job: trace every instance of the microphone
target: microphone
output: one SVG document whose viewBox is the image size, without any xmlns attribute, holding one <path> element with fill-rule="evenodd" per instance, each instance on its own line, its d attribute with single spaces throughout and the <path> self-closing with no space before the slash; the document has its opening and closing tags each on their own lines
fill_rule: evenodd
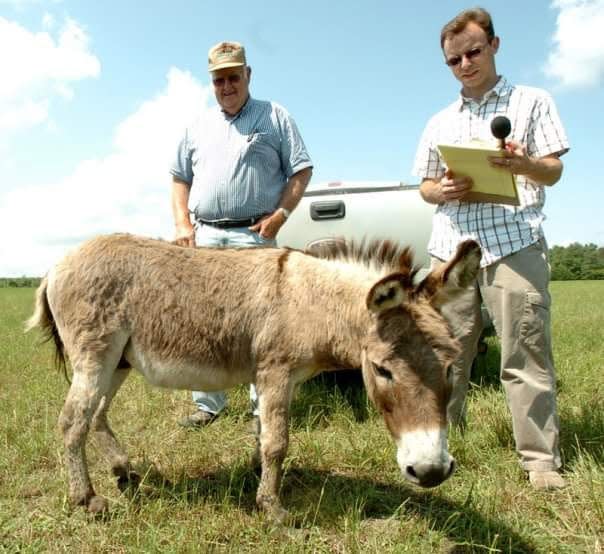
<svg viewBox="0 0 604 554">
<path fill-rule="evenodd" d="M 505 147 L 505 141 L 506 137 L 510 134 L 511 130 L 511 122 L 507 117 L 503 116 L 496 116 L 491 122 L 490 128 L 492 133 L 495 138 L 499 139 L 499 148 L 504 149 Z"/>
</svg>

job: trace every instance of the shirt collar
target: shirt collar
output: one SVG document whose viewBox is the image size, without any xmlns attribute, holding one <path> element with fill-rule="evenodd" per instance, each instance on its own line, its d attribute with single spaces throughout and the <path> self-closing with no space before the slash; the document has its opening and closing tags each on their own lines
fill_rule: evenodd
<svg viewBox="0 0 604 554">
<path fill-rule="evenodd" d="M 463 96 L 461 90 L 457 103 L 457 109 L 461 111 L 464 106 L 473 103 L 478 104 L 482 104 L 492 97 L 503 97 L 511 93 L 512 87 L 504 76 L 499 76 L 498 80 L 492 89 L 488 91 L 483 95 L 482 99 L 478 102 L 473 99 Z"/>
</svg>

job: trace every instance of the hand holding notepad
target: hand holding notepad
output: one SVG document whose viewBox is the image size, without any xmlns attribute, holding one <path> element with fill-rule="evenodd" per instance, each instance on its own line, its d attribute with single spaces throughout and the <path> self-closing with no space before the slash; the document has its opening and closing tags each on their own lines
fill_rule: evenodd
<svg viewBox="0 0 604 554">
<path fill-rule="evenodd" d="M 472 190 L 463 197 L 463 202 L 486 202 L 519 205 L 515 176 L 506 169 L 491 166 L 488 160 L 489 157 L 505 157 L 502 148 L 495 148 L 479 143 L 471 143 L 466 145 L 450 145 L 442 144 L 438 145 L 438 149 L 448 168 L 457 176 L 469 176 L 473 182 Z M 509 120 L 501 116 L 494 119 L 491 125 L 492 133 L 503 143 L 510 130 Z"/>
</svg>

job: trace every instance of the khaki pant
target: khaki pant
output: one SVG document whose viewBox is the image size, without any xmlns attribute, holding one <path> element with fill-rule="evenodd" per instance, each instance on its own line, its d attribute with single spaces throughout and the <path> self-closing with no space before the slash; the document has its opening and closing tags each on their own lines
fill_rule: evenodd
<svg viewBox="0 0 604 554">
<path fill-rule="evenodd" d="M 453 368 L 453 391 L 448 408 L 449 420 L 453 423 L 463 422 L 465 415 L 465 399 L 468 388 L 472 363 L 477 351 L 477 345 L 482 328 L 481 301 L 485 305 L 493 322 L 501 344 L 501 362 L 500 377 L 511 413 L 516 447 L 521 457 L 521 464 L 524 469 L 542 471 L 558 469 L 561 464 L 559 450 L 559 425 L 556 402 L 555 375 L 551 345 L 549 278 L 546 242 L 540 241 L 489 266 L 481 269 L 475 282 L 464 295 L 445 306 L 443 313 L 450 323 L 452 331 L 462 343 L 463 353 Z M 433 268 L 444 262 L 433 258 Z"/>
</svg>

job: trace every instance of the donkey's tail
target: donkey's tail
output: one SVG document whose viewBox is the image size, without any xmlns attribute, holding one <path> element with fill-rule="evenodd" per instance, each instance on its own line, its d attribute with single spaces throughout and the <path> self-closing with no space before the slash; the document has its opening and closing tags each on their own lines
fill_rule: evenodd
<svg viewBox="0 0 604 554">
<path fill-rule="evenodd" d="M 67 380 L 69 381 L 66 368 L 66 359 L 64 343 L 61 338 L 53 315 L 48 302 L 47 291 L 48 282 L 45 276 L 41 282 L 36 292 L 35 309 L 33 314 L 27 321 L 25 325 L 25 333 L 36 327 L 40 329 L 45 337 L 44 341 L 53 340 L 55 347 L 55 364 L 58 369 L 62 369 Z"/>
</svg>

